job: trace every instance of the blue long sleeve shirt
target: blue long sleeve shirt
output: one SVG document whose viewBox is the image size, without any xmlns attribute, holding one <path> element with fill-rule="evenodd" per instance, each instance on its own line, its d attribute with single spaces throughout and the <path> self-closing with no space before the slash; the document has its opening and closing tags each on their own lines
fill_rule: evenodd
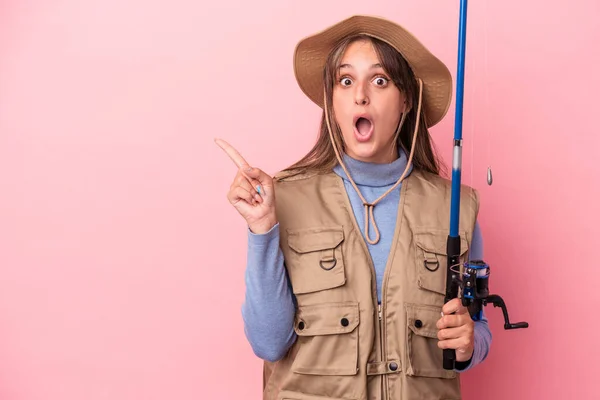
<svg viewBox="0 0 600 400">
<path fill-rule="evenodd" d="M 284 259 L 279 244 L 279 225 L 277 224 L 266 234 L 255 234 L 248 230 L 248 248 L 247 265 L 245 273 L 246 293 L 242 311 L 245 334 L 255 354 L 262 359 L 272 361 L 280 360 L 296 340 L 296 335 L 293 328 L 296 305 L 284 264 Z M 405 152 L 400 150 L 398 159 L 388 164 L 376 164 L 363 162 L 344 156 L 345 165 L 356 184 L 367 201 L 374 201 L 396 183 L 406 167 L 407 159 Z M 401 184 L 387 196 L 374 208 L 374 217 L 380 232 L 380 241 L 373 245 L 366 242 L 375 268 L 378 301 L 380 302 L 383 277 L 394 234 Z M 491 343 L 492 336 L 484 313 L 484 319 L 475 322 L 475 333 L 474 352 L 470 362 L 460 372 L 465 371 L 480 363 L 487 357 Z M 364 237 L 364 211 L 362 201 L 351 184 L 342 168 L 338 164 L 333 171 L 343 179 L 358 225 Z M 476 224 L 469 255 L 471 259 L 483 259 L 483 238 L 478 224 Z"/>
</svg>

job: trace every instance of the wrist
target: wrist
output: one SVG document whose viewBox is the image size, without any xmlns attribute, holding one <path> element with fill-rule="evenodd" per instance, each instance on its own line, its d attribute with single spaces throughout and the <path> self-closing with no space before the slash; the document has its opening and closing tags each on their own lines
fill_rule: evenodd
<svg viewBox="0 0 600 400">
<path fill-rule="evenodd" d="M 471 365 L 472 361 L 472 356 L 471 358 L 465 361 L 458 361 L 458 359 L 455 363 L 455 369 L 459 371 L 463 371 L 467 369 Z"/>
<path fill-rule="evenodd" d="M 468 363 L 466 364 L 470 363 L 474 354 L 474 349 L 469 349 L 469 350 L 465 352 L 461 352 L 460 350 L 456 350 L 456 361 L 463 364 Z"/>
<path fill-rule="evenodd" d="M 250 231 L 254 234 L 264 234 L 270 231 L 277 223 L 277 219 L 273 216 L 270 216 L 263 219 L 254 222 L 248 225 Z"/>
</svg>

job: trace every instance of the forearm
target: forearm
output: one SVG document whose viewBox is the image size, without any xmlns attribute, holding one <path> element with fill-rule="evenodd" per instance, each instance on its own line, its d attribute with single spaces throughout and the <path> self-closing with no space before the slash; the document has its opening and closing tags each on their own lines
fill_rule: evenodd
<svg viewBox="0 0 600 400">
<path fill-rule="evenodd" d="M 464 372 L 476 366 L 484 361 L 488 355 L 492 340 L 492 334 L 484 313 L 483 319 L 474 322 L 474 344 L 473 355 L 469 361 L 462 363 L 457 363 L 456 371 L 460 372 Z"/>
<path fill-rule="evenodd" d="M 259 358 L 269 361 L 275 361 L 283 357 L 294 342 L 296 338 L 293 326 L 295 311 L 295 306 L 284 264 L 283 255 L 279 246 L 279 225 L 275 225 L 271 230 L 264 234 L 258 235 L 249 232 L 248 243 L 248 257 L 245 275 L 246 290 L 245 301 L 242 307 L 245 334 L 254 352 Z"/>
</svg>

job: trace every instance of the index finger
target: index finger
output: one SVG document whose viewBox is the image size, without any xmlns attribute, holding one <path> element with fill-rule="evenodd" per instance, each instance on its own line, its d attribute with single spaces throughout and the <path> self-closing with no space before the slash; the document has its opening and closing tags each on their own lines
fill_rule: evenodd
<svg viewBox="0 0 600 400">
<path fill-rule="evenodd" d="M 249 166 L 248 162 L 244 159 L 238 151 L 225 141 L 221 139 L 215 139 L 215 143 L 225 151 L 232 161 L 236 164 L 238 168 L 243 168 Z"/>
</svg>

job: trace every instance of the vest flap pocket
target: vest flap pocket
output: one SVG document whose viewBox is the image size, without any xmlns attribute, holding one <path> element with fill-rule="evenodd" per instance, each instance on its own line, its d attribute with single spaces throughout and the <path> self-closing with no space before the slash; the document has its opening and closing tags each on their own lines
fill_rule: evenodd
<svg viewBox="0 0 600 400">
<path fill-rule="evenodd" d="M 288 246 L 299 254 L 335 248 L 344 240 L 344 233 L 341 227 L 325 227 L 321 228 L 313 228 L 294 230 L 288 230 Z"/>
<path fill-rule="evenodd" d="M 358 304 L 353 302 L 346 302 L 342 303 L 332 303 L 304 306 L 299 306 L 296 318 L 295 331 L 300 336 L 332 335 L 349 333 L 357 327 L 359 322 L 359 313 Z"/>
<path fill-rule="evenodd" d="M 278 394 L 277 400 L 351 400 L 346 398 L 331 397 L 327 396 L 313 395 L 297 392 L 293 392 L 288 390 L 283 390 Z"/>
<path fill-rule="evenodd" d="M 429 253 L 447 256 L 447 244 L 448 232 L 442 231 L 435 231 L 418 232 L 414 233 L 414 239 L 417 247 Z M 468 243 L 464 232 L 460 232 L 461 240 L 461 255 L 464 255 L 468 249 Z"/>
<path fill-rule="evenodd" d="M 358 352 L 359 307 L 357 302 L 342 302 L 340 303 L 328 303 L 315 305 L 299 306 L 294 329 L 298 336 L 295 345 L 298 349 L 293 362 L 292 371 L 299 374 L 320 375 L 353 375 L 357 374 Z"/>
<path fill-rule="evenodd" d="M 417 272 L 417 281 L 420 288 L 435 292 L 445 296 L 447 269 L 447 241 L 448 233 L 440 230 L 428 230 L 414 233 L 415 255 L 415 265 Z M 466 261 L 465 257 L 468 251 L 469 246 L 464 232 L 461 232 L 461 262 Z"/>
<path fill-rule="evenodd" d="M 416 335 L 436 339 L 438 333 L 437 322 L 441 317 L 442 309 L 434 306 L 418 305 L 409 304 L 407 307 L 407 315 L 408 319 L 407 324 L 408 328 Z"/>
<path fill-rule="evenodd" d="M 438 330 L 436 326 L 437 321 L 441 318 L 441 307 L 413 304 L 406 304 L 407 326 L 407 375 L 412 376 L 416 376 L 442 378 L 454 378 L 457 372 L 443 369 L 443 350 L 438 347 Z"/>
<path fill-rule="evenodd" d="M 346 280 L 342 250 L 344 238 L 343 226 L 326 226 L 291 230 L 287 230 L 288 236 L 287 240 L 289 249 L 286 253 L 286 264 L 289 274 L 294 294 L 300 294 L 311 293 L 334 288 L 344 285 Z"/>
</svg>

